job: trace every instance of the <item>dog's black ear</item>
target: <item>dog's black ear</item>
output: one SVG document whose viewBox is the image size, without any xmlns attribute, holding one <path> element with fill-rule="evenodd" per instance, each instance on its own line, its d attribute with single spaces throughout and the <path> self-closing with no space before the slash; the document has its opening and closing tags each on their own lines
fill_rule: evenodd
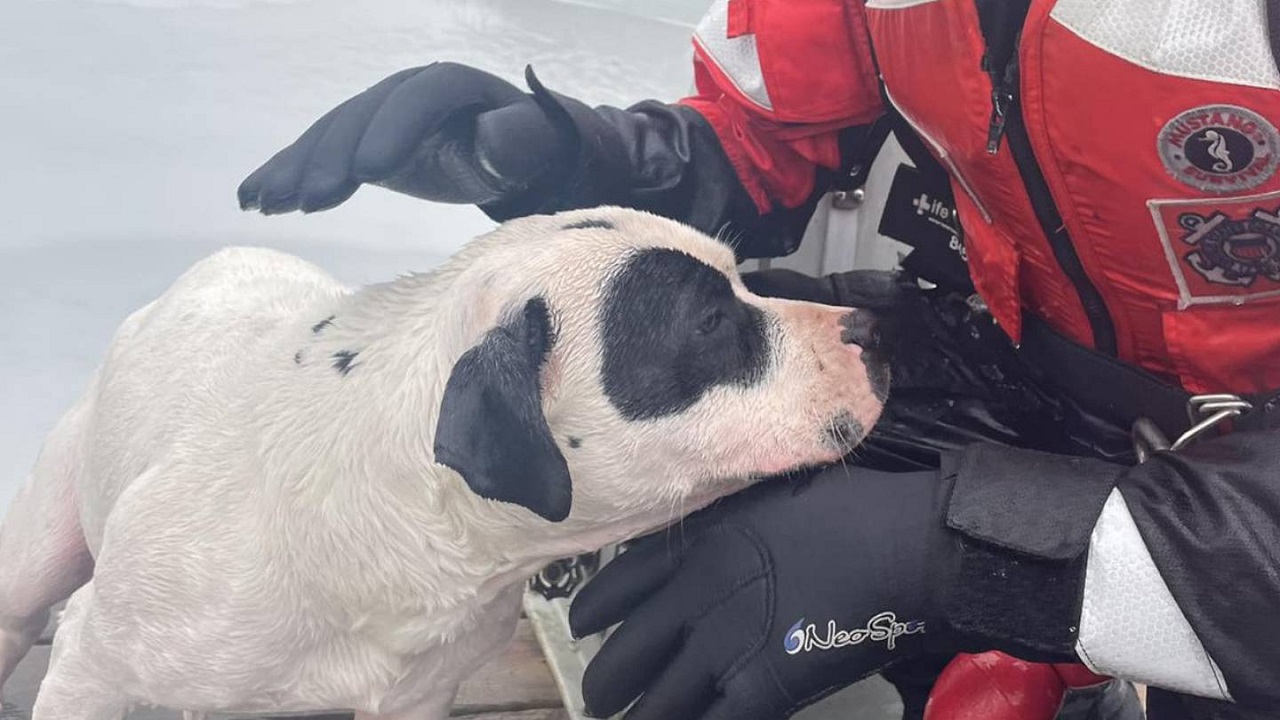
<svg viewBox="0 0 1280 720">
<path fill-rule="evenodd" d="M 445 388 L 434 443 L 435 461 L 459 472 L 472 491 L 485 498 L 518 504 L 549 520 L 562 521 L 570 512 L 572 489 L 566 461 L 554 441 L 541 406 L 540 371 L 555 338 L 547 303 L 540 297 L 529 300 L 518 314 L 487 333 L 481 342 L 467 352 L 456 362 Z"/>
</svg>

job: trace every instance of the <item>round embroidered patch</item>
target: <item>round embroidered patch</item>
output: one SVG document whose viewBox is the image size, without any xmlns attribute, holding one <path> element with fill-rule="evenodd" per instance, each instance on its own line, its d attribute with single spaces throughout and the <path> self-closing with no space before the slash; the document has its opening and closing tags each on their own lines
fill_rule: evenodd
<svg viewBox="0 0 1280 720">
<path fill-rule="evenodd" d="M 1228 105 L 1209 105 L 1186 110 L 1169 121 L 1159 133 L 1158 150 L 1165 167 L 1175 178 L 1192 187 L 1214 193 L 1227 193 L 1256 187 L 1274 175 L 1280 160 L 1280 133 L 1266 118 L 1246 108 Z"/>
</svg>

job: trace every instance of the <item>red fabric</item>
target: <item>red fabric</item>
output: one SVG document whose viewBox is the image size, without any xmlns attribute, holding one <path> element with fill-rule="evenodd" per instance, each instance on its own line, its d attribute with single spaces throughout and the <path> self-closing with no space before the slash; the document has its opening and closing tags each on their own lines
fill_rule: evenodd
<svg viewBox="0 0 1280 720">
<path fill-rule="evenodd" d="M 979 654 L 961 654 L 951 661 L 940 676 L 931 693 L 924 714 L 925 720 L 1052 720 L 1060 709 L 1066 690 L 1070 688 L 1084 688 L 1107 682 L 1109 678 L 1095 674 L 1080 664 L 1041 664 L 1027 662 L 999 652 L 988 652 Z"/>
<path fill-rule="evenodd" d="M 694 37 L 695 57 L 716 80 L 717 88 L 763 119 L 779 123 L 838 123 L 845 126 L 868 122 L 881 113 L 878 84 L 861 6 L 841 0 L 732 0 L 729 5 L 728 37 L 739 37 L 747 22 L 755 44 L 759 68 L 722 67 L 719 60 Z M 772 107 L 768 109 L 738 89 L 733 72 L 762 76 Z"/>
<path fill-rule="evenodd" d="M 1257 211 L 1280 213 L 1280 173 L 1251 189 L 1221 193 L 1196 189 L 1166 170 L 1158 150 L 1162 127 L 1184 112 L 1205 105 L 1225 104 L 1243 107 L 1280 124 L 1280 91 L 1164 75 L 1106 53 L 1048 17 L 1051 3 L 1036 3 L 1023 36 L 1024 106 L 1031 138 L 1080 258 L 1106 300 L 1116 324 L 1121 357 L 1173 378 L 1193 392 L 1261 392 L 1280 386 L 1280 296 L 1263 297 L 1280 290 L 1280 283 L 1262 275 L 1245 288 L 1210 282 L 1187 259 L 1196 249 L 1183 239 L 1190 233 L 1179 224 L 1190 213 L 1206 217 L 1219 213 L 1241 222 Z M 1234 297 L 1241 305 L 1224 302 L 1185 305 L 1180 302 L 1179 274 L 1196 302 L 1208 297 Z"/>
<path fill-rule="evenodd" d="M 1274 303 L 1256 303 L 1238 306 L 1222 305 L 1199 307 L 1187 312 L 1166 311 L 1161 314 L 1168 353 L 1174 370 L 1188 388 L 1196 392 L 1209 392 L 1217 388 L 1235 388 L 1260 389 L 1280 387 L 1280 334 L 1277 327 L 1280 310 Z M 1231 328 L 1233 332 L 1224 332 L 1224 328 Z"/>
<path fill-rule="evenodd" d="M 987 151 L 987 128 L 991 113 L 991 82 L 982 69 L 984 45 L 973 1 L 924 3 L 899 10 L 868 10 L 868 21 L 883 76 L 893 102 L 913 124 L 945 151 L 936 153 L 950 171 L 974 282 L 995 318 L 1015 342 L 1021 339 L 1022 309 L 1027 308 L 1079 343 L 1092 346 L 1092 332 L 1075 288 L 1063 274 L 1036 217 L 1006 142 L 994 156 Z"/>
<path fill-rule="evenodd" d="M 728 0 L 727 37 L 735 38 L 752 32 L 752 8 L 753 0 Z"/>
<path fill-rule="evenodd" d="M 1054 664 L 1053 667 L 1066 686 L 1074 689 L 1091 687 L 1108 682 L 1111 678 L 1093 672 L 1082 664 L 1075 663 L 1071 664 Z"/>
<path fill-rule="evenodd" d="M 1280 228 L 1280 171 L 1246 192 L 1202 191 L 1178 178 L 1163 165 L 1158 140 L 1165 125 L 1203 105 L 1237 105 L 1280 125 L 1280 91 L 1165 75 L 1119 58 L 1080 38 L 1048 17 L 1056 0 L 1033 0 L 1020 47 L 1021 99 L 1029 140 L 1086 274 L 1099 293 L 1114 324 L 1119 357 L 1197 392 L 1255 393 L 1280 387 L 1280 275 L 1271 269 L 1247 282 L 1213 276 L 1186 224 L 1210 220 L 1234 223 L 1243 239 L 1234 249 L 1246 266 L 1269 253 L 1280 263 L 1277 247 L 1244 237 L 1253 227 Z M 871 10 L 842 0 L 732 0 L 730 29 L 753 37 L 766 90 L 769 107 L 743 93 L 731 73 L 753 70 L 721 67 L 703 44 L 695 41 L 697 96 L 682 101 L 707 117 L 760 212 L 801 205 L 814 190 L 814 169 L 838 164 L 836 133 L 840 128 L 870 122 L 883 111 L 871 43 L 889 94 L 950 171 L 974 282 L 997 321 L 1016 342 L 1020 337 L 1022 313 L 1030 311 L 1082 345 L 1092 345 L 1092 330 L 1073 282 L 1063 271 L 1038 222 L 1006 140 L 994 155 L 987 152 L 987 127 L 991 113 L 991 82 L 981 67 L 984 44 L 972 0 L 946 0 Z M 1256 143 L 1255 155 L 1276 151 L 1264 142 Z"/>
<path fill-rule="evenodd" d="M 811 0 L 802 4 L 777 0 L 733 0 L 729 6 L 729 36 L 733 36 L 748 21 L 756 44 L 762 73 L 773 107 L 767 110 L 739 90 L 735 79 L 695 40 L 695 95 L 679 101 L 702 114 L 714 128 L 741 181 L 761 213 L 802 205 L 813 193 L 816 168 L 836 169 L 840 162 L 836 133 L 842 128 L 869 123 L 883 113 L 861 7 L 834 0 Z"/>
<path fill-rule="evenodd" d="M 788 140 L 777 138 L 779 128 L 747 113 L 740 103 L 718 91 L 712 90 L 680 101 L 698 112 L 711 124 L 739 178 L 762 215 L 780 207 L 791 208 L 803 204 L 814 191 L 816 169 L 819 165 L 830 168 L 838 166 L 838 150 L 835 133 L 829 132 Z M 706 77 L 699 62 L 697 74 Z"/>
<path fill-rule="evenodd" d="M 958 655 L 943 671 L 931 692 L 924 714 L 925 720 L 1053 720 L 1061 706 L 1066 687 L 1053 665 L 1029 663 L 995 651 L 974 655 Z"/>
</svg>

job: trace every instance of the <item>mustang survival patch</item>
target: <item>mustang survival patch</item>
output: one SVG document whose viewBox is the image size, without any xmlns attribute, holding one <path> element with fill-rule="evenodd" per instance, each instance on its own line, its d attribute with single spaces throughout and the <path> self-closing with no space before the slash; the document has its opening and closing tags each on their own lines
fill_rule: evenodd
<svg viewBox="0 0 1280 720">
<path fill-rule="evenodd" d="M 1184 111 L 1165 124 L 1158 136 L 1158 152 L 1167 171 L 1178 180 L 1200 190 L 1217 194 L 1236 192 L 1258 186 L 1274 174 L 1280 161 L 1280 135 L 1274 125 L 1261 115 L 1246 108 L 1229 105 L 1206 105 Z"/>
</svg>

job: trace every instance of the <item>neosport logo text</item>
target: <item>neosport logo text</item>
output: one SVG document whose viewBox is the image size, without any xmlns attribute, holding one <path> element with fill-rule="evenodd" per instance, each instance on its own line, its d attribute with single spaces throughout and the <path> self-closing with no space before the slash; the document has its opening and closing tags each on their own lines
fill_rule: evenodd
<svg viewBox="0 0 1280 720">
<path fill-rule="evenodd" d="M 899 622 L 893 612 L 886 611 L 873 616 L 864 627 L 851 630 L 838 630 L 834 620 L 828 621 L 824 635 L 819 633 L 814 623 L 805 625 L 805 618 L 801 619 L 789 629 L 784 639 L 784 649 L 790 655 L 817 650 L 831 650 L 861 644 L 865 642 L 883 642 L 889 650 L 895 650 L 897 637 L 925 632 L 925 622 L 921 620 Z"/>
</svg>

